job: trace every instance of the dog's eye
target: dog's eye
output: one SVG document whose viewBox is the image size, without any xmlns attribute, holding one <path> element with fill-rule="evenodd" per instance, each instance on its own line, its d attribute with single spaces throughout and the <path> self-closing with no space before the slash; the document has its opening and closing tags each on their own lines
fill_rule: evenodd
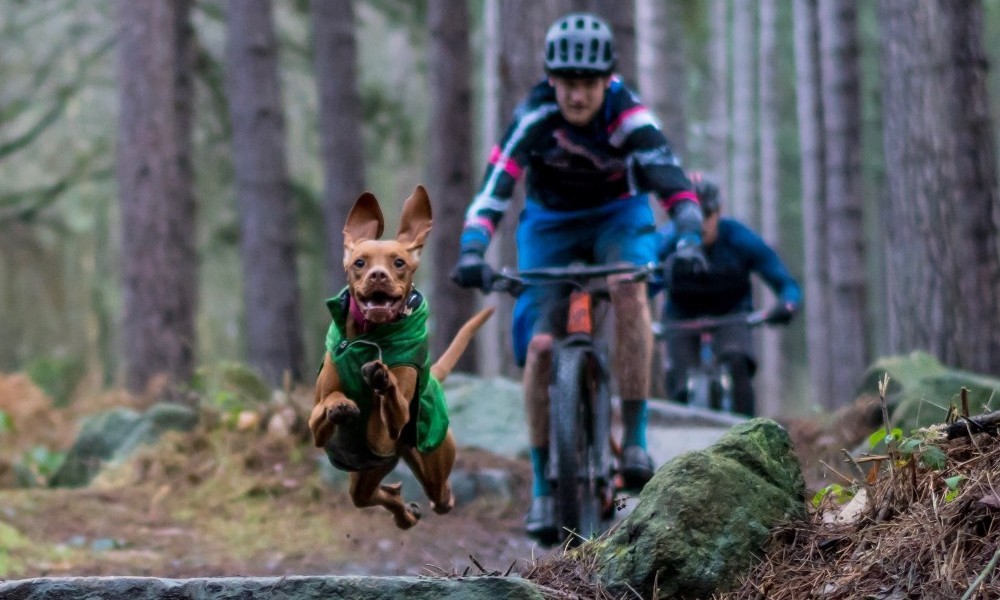
<svg viewBox="0 0 1000 600">
<path fill-rule="evenodd" d="M 359 258 L 354 261 L 353 266 L 356 268 L 362 268 L 366 265 L 364 260 Z"/>
<path fill-rule="evenodd" d="M 404 259 L 400 258 L 396 258 L 394 261 L 394 265 L 397 269 L 401 269 L 406 267 L 406 262 Z"/>
</svg>

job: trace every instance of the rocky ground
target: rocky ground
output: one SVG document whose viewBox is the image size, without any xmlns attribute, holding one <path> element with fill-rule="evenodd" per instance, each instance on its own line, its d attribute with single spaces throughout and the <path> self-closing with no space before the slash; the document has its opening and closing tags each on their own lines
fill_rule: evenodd
<svg viewBox="0 0 1000 600">
<path fill-rule="evenodd" d="M 460 500 L 452 514 L 440 516 L 426 509 L 426 499 L 404 478 L 404 493 L 425 508 L 423 520 L 410 531 L 396 530 L 388 513 L 378 508 L 356 509 L 347 496 L 343 476 L 331 471 L 299 425 L 278 433 L 267 431 L 267 416 L 276 412 L 270 403 L 227 416 L 224 410 L 207 410 L 195 432 L 169 432 L 157 445 L 144 447 L 128 460 L 109 466 L 87 488 L 44 488 L 53 458 L 73 444 L 83 417 L 112 407 L 148 408 L 148 403 L 120 392 L 82 394 L 60 409 L 23 375 L 0 376 L 0 431 L 0 579 L 69 575 L 123 575 L 177 577 L 238 575 L 409 574 L 522 570 L 550 552 L 522 534 L 522 519 L 530 498 L 530 474 L 518 385 L 505 381 L 484 382 L 458 376 L 449 381 L 448 393 L 453 425 L 461 449 L 452 481 Z M 681 408 L 657 404 L 652 414 L 649 435 L 651 452 L 661 465 L 686 450 L 708 447 L 730 426 L 726 419 L 700 421 Z M 296 407 L 309 400 L 308 389 L 290 395 Z M 634 507 L 635 499 L 624 496 L 622 516 Z M 207 398 L 225 396 L 216 388 Z"/>
</svg>

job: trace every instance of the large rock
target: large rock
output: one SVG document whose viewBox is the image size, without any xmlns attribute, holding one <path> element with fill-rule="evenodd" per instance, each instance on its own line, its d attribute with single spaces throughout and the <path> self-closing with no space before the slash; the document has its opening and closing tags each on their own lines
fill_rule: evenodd
<svg viewBox="0 0 1000 600">
<path fill-rule="evenodd" d="M 483 379 L 459 373 L 453 373 L 447 378 L 444 387 L 453 432 L 459 447 L 477 447 L 508 458 L 526 458 L 529 450 L 528 434 L 520 382 L 498 377 Z"/>
<path fill-rule="evenodd" d="M 198 421 L 198 415 L 192 408 L 174 403 L 161 403 L 150 407 L 144 414 L 128 408 L 117 408 L 88 417 L 84 422 L 81 431 L 60 467 L 49 482 L 51 487 L 78 487 L 87 485 L 108 461 L 120 461 L 129 457 L 139 445 L 155 443 L 164 432 L 172 430 L 188 431 L 194 428 Z"/>
<path fill-rule="evenodd" d="M 9 600 L 77 600 L 88 598 L 107 600 L 228 600 L 232 599 L 251 600 L 323 600 L 333 598 L 341 600 L 395 600 L 403 597 L 409 600 L 543 600 L 543 596 L 531 583 L 517 578 L 474 577 L 458 579 L 438 579 L 407 577 L 348 577 L 293 576 L 289 577 L 170 579 L 131 577 L 39 578 L 0 583 L 0 597 Z"/>
<path fill-rule="evenodd" d="M 660 468 L 641 493 L 636 509 L 606 538 L 581 547 L 581 552 L 596 551 L 598 559 L 598 576 L 611 589 L 623 594 L 630 585 L 644 598 L 651 597 L 655 581 L 661 598 L 690 598 L 705 597 L 732 584 L 739 574 L 748 570 L 766 541 L 769 531 L 780 522 L 803 517 L 805 513 L 804 481 L 787 432 L 772 420 L 754 419 L 733 428 L 711 447 L 682 455 Z"/>
<path fill-rule="evenodd" d="M 944 422 L 950 405 L 961 408 L 960 395 L 962 387 L 967 387 L 970 413 L 975 414 L 983 412 L 989 399 L 995 395 L 1000 397 L 1000 379 L 946 367 L 930 355 L 922 352 L 915 352 L 907 355 L 883 357 L 874 363 L 867 371 L 861 389 L 862 393 L 877 395 L 879 382 L 886 372 L 889 376 L 886 399 L 891 408 L 891 426 L 901 428 L 906 434 L 915 429 Z"/>
</svg>

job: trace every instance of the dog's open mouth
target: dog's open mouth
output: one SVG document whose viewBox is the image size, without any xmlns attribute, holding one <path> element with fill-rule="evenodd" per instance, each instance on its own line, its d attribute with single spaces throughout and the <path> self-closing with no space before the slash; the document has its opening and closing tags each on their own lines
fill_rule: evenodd
<svg viewBox="0 0 1000 600">
<path fill-rule="evenodd" d="M 357 299 L 358 305 L 366 320 L 377 323 L 381 323 L 394 319 L 399 313 L 402 307 L 403 301 L 403 296 L 397 296 L 381 291 L 377 291 L 364 298 L 358 297 Z"/>
</svg>

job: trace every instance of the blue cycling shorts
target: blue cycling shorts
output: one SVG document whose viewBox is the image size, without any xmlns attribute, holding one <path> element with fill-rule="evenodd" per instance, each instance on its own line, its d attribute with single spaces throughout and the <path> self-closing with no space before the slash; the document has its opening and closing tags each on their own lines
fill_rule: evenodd
<svg viewBox="0 0 1000 600">
<path fill-rule="evenodd" d="M 519 270 L 546 267 L 566 266 L 574 262 L 597 264 L 625 263 L 643 265 L 655 261 L 657 244 L 653 214 L 646 194 L 613 201 L 599 207 L 578 211 L 559 211 L 547 209 L 529 198 L 521 214 L 517 232 Z M 529 341 L 536 333 L 551 332 L 558 322 L 558 314 L 552 319 L 560 300 L 568 299 L 568 291 L 557 286 L 528 287 L 515 303 L 513 322 L 513 342 L 516 364 L 524 366 Z"/>
</svg>

